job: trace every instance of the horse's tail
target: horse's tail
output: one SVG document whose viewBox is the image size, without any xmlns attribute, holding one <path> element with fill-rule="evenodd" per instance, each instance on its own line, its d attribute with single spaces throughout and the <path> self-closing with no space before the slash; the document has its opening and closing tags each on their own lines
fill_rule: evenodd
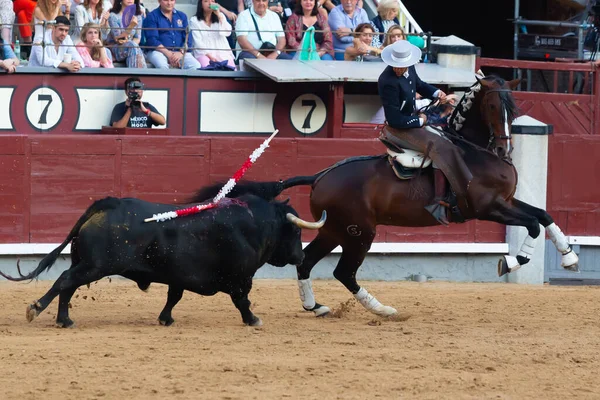
<svg viewBox="0 0 600 400">
<path fill-rule="evenodd" d="M 281 182 L 283 190 L 293 187 L 298 186 L 307 185 L 311 185 L 323 174 L 321 172 L 311 176 L 297 176 L 286 180 Z"/>
<path fill-rule="evenodd" d="M 246 181 L 242 181 L 237 184 L 226 197 L 235 198 L 247 194 L 252 194 L 262 198 L 268 201 L 272 200 L 279 195 L 286 189 L 296 186 L 303 185 L 310 185 L 314 183 L 323 172 L 310 176 L 299 176 L 290 178 L 284 181 L 256 182 Z M 217 195 L 226 182 L 222 181 L 203 188 L 198 191 L 190 198 L 185 201 L 187 203 L 199 203 L 211 200 Z"/>
<path fill-rule="evenodd" d="M 62 243 L 56 248 L 42 259 L 36 269 L 26 275 L 23 275 L 20 270 L 19 261 L 17 261 L 17 270 L 20 276 L 18 277 L 12 277 L 0 271 L 0 275 L 10 281 L 22 281 L 36 278 L 43 272 L 50 269 L 66 246 L 78 235 L 79 231 L 85 222 L 96 213 L 102 211 L 115 208 L 119 205 L 120 201 L 118 198 L 108 197 L 103 199 L 95 201 L 78 220 Z"/>
</svg>

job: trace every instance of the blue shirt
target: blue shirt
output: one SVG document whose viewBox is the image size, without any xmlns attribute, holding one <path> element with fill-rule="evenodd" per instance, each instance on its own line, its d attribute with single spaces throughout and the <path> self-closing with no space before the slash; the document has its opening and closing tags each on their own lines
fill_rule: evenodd
<svg viewBox="0 0 600 400">
<path fill-rule="evenodd" d="M 345 49 L 351 45 L 354 38 L 352 35 L 346 36 L 339 38 L 335 35 L 337 29 L 345 27 L 354 31 L 357 26 L 362 23 L 368 23 L 369 21 L 366 11 L 356 6 L 352 19 L 347 15 L 343 9 L 342 5 L 339 5 L 332 9 L 329 16 L 329 24 L 333 38 L 333 45 L 335 50 L 340 50 L 345 51 Z"/>
<path fill-rule="evenodd" d="M 164 15 L 159 6 L 150 13 L 149 12 L 143 22 L 143 34 L 145 38 L 145 45 L 150 47 L 155 48 L 161 45 L 172 51 L 177 51 L 183 48 L 185 43 L 186 31 L 188 24 L 187 15 L 174 9 L 171 21 Z M 192 48 L 192 36 L 190 32 L 187 43 L 188 48 Z M 181 30 L 171 29 L 171 28 L 178 28 Z M 148 49 L 149 52 L 156 49 Z"/>
<path fill-rule="evenodd" d="M 4 56 L 4 60 L 17 58 L 10 45 L 6 44 L 3 45 Z"/>
</svg>

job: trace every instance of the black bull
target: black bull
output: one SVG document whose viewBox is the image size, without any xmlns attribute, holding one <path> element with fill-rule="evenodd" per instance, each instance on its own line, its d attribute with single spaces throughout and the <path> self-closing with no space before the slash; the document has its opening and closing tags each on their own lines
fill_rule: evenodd
<svg viewBox="0 0 600 400">
<path fill-rule="evenodd" d="M 320 222 L 307 222 L 298 218 L 295 210 L 285 202 L 269 201 L 252 194 L 232 200 L 226 198 L 215 208 L 203 211 L 198 214 L 177 218 L 162 222 L 144 222 L 144 218 L 160 213 L 176 210 L 178 206 L 152 203 L 132 198 L 107 198 L 94 202 L 77 222 L 63 243 L 46 256 L 32 273 L 13 278 L 0 272 L 8 280 L 18 281 L 33 279 L 52 266 L 64 248 L 71 242 L 72 266 L 64 271 L 45 295 L 27 307 L 26 316 L 30 322 L 46 308 L 59 295 L 58 312 L 56 322 L 59 327 L 71 327 L 74 323 L 69 317 L 69 303 L 77 288 L 110 275 L 120 275 L 135 281 L 142 290 L 146 290 L 152 281 L 169 285 L 166 305 L 159 316 L 159 323 L 170 326 L 174 321 L 170 313 L 186 290 L 207 296 L 222 292 L 229 294 L 234 304 L 240 312 L 244 323 L 255 326 L 263 323 L 251 311 L 248 296 L 252 286 L 252 279 L 258 269 L 266 263 L 281 267 L 289 264 L 300 265 L 303 259 L 300 228 L 317 229 L 325 223 L 325 212 Z"/>
</svg>

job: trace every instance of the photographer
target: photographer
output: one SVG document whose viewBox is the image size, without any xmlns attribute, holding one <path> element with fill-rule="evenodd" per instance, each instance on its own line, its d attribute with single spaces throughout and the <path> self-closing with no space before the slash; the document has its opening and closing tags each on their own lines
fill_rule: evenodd
<svg viewBox="0 0 600 400">
<path fill-rule="evenodd" d="M 152 128 L 152 126 L 165 125 L 167 120 L 149 103 L 141 101 L 143 93 L 144 86 L 139 78 L 128 78 L 125 82 L 125 90 L 127 97 L 127 101 L 117 104 L 114 108 L 112 112 L 110 125 L 119 128 L 127 127 L 136 128 Z"/>
</svg>

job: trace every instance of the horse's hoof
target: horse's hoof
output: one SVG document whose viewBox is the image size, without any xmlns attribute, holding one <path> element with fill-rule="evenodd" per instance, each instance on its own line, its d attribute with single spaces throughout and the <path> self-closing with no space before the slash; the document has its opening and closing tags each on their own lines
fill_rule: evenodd
<svg viewBox="0 0 600 400">
<path fill-rule="evenodd" d="M 328 315 L 331 311 L 329 307 L 316 304 L 318 305 L 314 307 L 312 311 L 313 311 L 316 317 L 324 317 Z"/>
<path fill-rule="evenodd" d="M 38 309 L 40 305 L 39 306 L 39 302 L 37 302 L 29 305 L 26 309 L 26 318 L 28 322 L 32 322 L 39 314 L 40 313 Z"/>
<path fill-rule="evenodd" d="M 316 303 L 314 307 L 310 308 L 303 307 L 305 311 L 310 311 L 314 312 L 315 316 L 318 317 L 323 317 L 330 313 L 331 311 L 329 307 Z"/>
<path fill-rule="evenodd" d="M 576 253 L 572 250 L 571 251 L 567 253 L 562 256 L 561 265 L 564 269 L 575 272 L 579 272 L 578 261 L 579 263 L 579 258 Z"/>
<path fill-rule="evenodd" d="M 580 270 L 578 264 L 574 264 L 569 266 L 564 267 L 564 269 L 575 273 L 580 273 Z"/>
<path fill-rule="evenodd" d="M 382 317 L 389 317 L 394 315 L 397 314 L 397 310 L 393 307 L 387 306 L 382 305 L 382 306 L 372 311 L 376 314 Z"/>
<path fill-rule="evenodd" d="M 499 261 L 497 266 L 498 270 L 498 276 L 501 277 L 506 274 L 518 270 L 521 266 L 516 258 L 511 256 L 503 256 Z"/>
</svg>

